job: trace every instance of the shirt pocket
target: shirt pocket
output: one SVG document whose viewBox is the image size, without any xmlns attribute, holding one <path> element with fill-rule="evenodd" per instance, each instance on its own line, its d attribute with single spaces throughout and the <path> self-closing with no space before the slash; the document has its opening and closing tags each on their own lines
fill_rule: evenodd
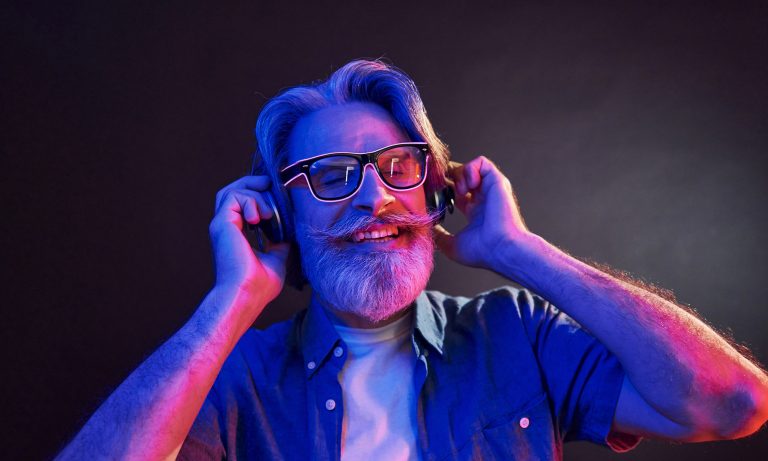
<svg viewBox="0 0 768 461">
<path fill-rule="evenodd" d="M 483 453 L 485 459 L 524 460 L 553 460 L 562 459 L 561 445 L 556 438 L 550 410 L 546 395 L 541 395 L 524 405 L 518 410 L 488 422 L 482 429 L 482 438 L 475 438 L 483 444 L 482 448 L 475 446 L 475 452 Z"/>
</svg>

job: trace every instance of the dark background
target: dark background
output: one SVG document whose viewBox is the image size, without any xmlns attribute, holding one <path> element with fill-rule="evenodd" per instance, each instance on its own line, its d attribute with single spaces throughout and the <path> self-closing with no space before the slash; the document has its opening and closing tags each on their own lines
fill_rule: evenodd
<svg viewBox="0 0 768 461">
<path fill-rule="evenodd" d="M 214 275 L 207 231 L 217 190 L 247 172 L 255 118 L 266 99 L 285 87 L 323 77 L 352 58 L 385 56 L 415 78 L 433 122 L 460 162 L 485 153 L 510 177 L 529 228 L 574 255 L 598 260 L 669 289 L 714 325 L 750 347 L 764 364 L 768 358 L 766 294 L 766 154 L 768 146 L 768 9 L 766 3 L 646 4 L 632 7 L 621 1 L 598 4 L 491 2 L 483 6 L 449 2 L 337 2 L 209 5 L 100 2 L 94 5 L 0 5 L 3 210 L 2 366 L 2 443 L 5 459 L 45 459 L 53 456 L 128 373 L 185 322 L 211 286 Z M 647 441 L 621 459 L 657 460 L 764 459 L 768 446 L 768 430 L 739 441 L 683 445 Z M 439 256 L 430 287 L 454 294 L 472 294 L 507 282 L 492 274 L 460 267 Z M 257 323 L 262 327 L 303 307 L 308 293 L 286 290 Z M 579 443 L 566 445 L 566 459 L 600 460 L 620 457 L 603 448 Z"/>
</svg>

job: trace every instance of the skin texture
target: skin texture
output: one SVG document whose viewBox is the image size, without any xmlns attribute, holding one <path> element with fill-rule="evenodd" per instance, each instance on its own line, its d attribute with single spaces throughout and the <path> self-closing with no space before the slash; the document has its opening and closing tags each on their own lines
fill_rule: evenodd
<svg viewBox="0 0 768 461">
<path fill-rule="evenodd" d="M 620 394 L 613 427 L 616 431 L 682 441 L 699 441 L 743 437 L 756 431 L 768 418 L 768 380 L 765 374 L 702 322 L 677 305 L 624 280 L 620 280 L 567 255 L 526 228 L 510 183 L 490 160 L 480 156 L 464 165 L 453 164 L 449 174 L 456 187 L 458 209 L 467 216 L 468 224 L 454 236 L 437 226 L 435 237 L 438 248 L 460 264 L 492 270 L 543 296 L 583 325 L 617 357 L 628 374 Z M 270 188 L 268 177 L 244 177 L 224 187 L 217 195 L 215 213 L 209 228 L 216 268 L 216 283 L 187 323 L 143 363 L 107 399 L 57 459 L 174 459 L 228 354 L 264 308 L 283 288 L 288 244 L 268 245 L 266 253 L 255 254 L 242 233 L 244 222 L 253 224 L 271 216 L 260 193 Z M 383 109 L 362 103 L 328 109 L 303 118 L 291 135 L 290 162 L 321 153 L 344 150 L 362 152 L 408 140 Z M 326 227 L 349 213 L 425 212 L 423 189 L 395 193 L 383 186 L 373 170 L 366 169 L 362 187 L 356 196 L 339 203 L 318 203 L 300 182 L 290 188 L 297 222 Z M 376 327 L 365 319 L 324 305 L 340 322 L 356 327 Z M 380 324 L 391 322 L 405 312 L 399 310 Z"/>
</svg>

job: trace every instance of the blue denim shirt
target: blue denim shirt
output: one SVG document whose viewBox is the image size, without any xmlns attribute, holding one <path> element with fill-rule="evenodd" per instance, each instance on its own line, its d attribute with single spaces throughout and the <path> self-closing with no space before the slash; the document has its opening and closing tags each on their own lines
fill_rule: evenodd
<svg viewBox="0 0 768 461">
<path fill-rule="evenodd" d="M 471 298 L 450 296 L 435 291 L 423 291 L 414 303 L 415 316 L 412 340 L 416 366 L 413 383 L 419 397 L 416 429 L 421 460 L 501 459 L 562 459 L 562 442 L 585 439 L 623 452 L 637 445 L 639 437 L 609 432 L 624 374 L 616 358 L 566 314 L 528 290 L 507 286 Z M 246 333 L 225 363 L 182 448 L 178 459 L 240 459 L 339 460 L 341 453 L 342 391 L 337 377 L 347 356 L 346 348 L 323 309 L 314 303 L 289 321 Z"/>
</svg>

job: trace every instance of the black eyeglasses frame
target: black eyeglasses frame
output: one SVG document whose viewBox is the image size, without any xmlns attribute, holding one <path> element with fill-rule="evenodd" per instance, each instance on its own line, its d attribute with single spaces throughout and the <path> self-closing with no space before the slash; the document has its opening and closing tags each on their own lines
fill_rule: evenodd
<svg viewBox="0 0 768 461">
<path fill-rule="evenodd" d="M 405 142 L 386 146 L 371 152 L 364 153 L 338 152 L 322 154 L 297 161 L 281 170 L 279 177 L 285 187 L 300 176 L 304 176 L 312 194 L 320 202 L 336 202 L 344 200 L 356 194 L 359 190 L 363 180 L 365 168 L 371 164 L 384 185 L 393 191 L 407 191 L 420 187 L 425 181 L 428 174 L 430 151 L 428 144 L 424 142 Z M 334 156 L 343 156 L 355 158 L 361 165 L 361 173 L 354 189 L 348 194 L 340 198 L 328 199 L 319 197 L 309 177 L 309 171 L 312 164 L 319 160 Z M 384 152 L 397 147 L 417 147 L 425 154 L 424 163 L 424 172 L 419 182 L 412 186 L 400 187 L 389 184 L 378 167 L 377 160 L 379 155 Z"/>
</svg>

